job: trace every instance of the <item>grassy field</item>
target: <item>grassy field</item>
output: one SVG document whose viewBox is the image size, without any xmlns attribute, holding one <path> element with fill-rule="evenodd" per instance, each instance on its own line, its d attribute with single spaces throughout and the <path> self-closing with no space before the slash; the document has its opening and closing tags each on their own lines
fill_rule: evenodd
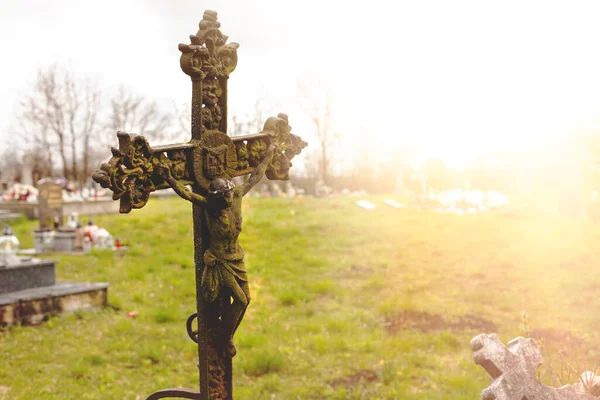
<svg viewBox="0 0 600 400">
<path fill-rule="evenodd" d="M 384 204 L 382 198 L 369 198 L 379 206 L 371 212 L 357 207 L 354 199 L 246 199 L 241 240 L 254 298 L 236 337 L 238 354 L 234 360 L 235 399 L 477 399 L 490 381 L 483 369 L 474 365 L 468 341 L 481 332 L 498 332 L 503 341 L 525 334 L 545 338 L 543 350 L 547 362 L 541 370 L 542 378 L 551 383 L 548 365 L 558 372 L 565 364 L 558 355 L 558 349 L 567 348 L 566 359 L 586 351 L 592 369 L 600 357 L 595 349 L 600 321 L 600 226 L 516 210 L 461 217 L 407 209 L 394 209 Z M 197 387 L 196 348 L 185 332 L 185 320 L 195 309 L 191 206 L 181 199 L 152 199 L 147 206 L 128 215 L 103 216 L 93 219 L 131 247 L 123 258 L 108 251 L 95 251 L 85 256 L 56 256 L 58 280 L 110 282 L 108 309 L 52 319 L 37 327 L 18 327 L 0 333 L 0 399 L 138 399 L 165 387 Z M 13 223 L 24 247 L 32 247 L 32 222 L 20 220 Z M 126 317 L 131 310 L 140 312 L 137 318 Z"/>
</svg>

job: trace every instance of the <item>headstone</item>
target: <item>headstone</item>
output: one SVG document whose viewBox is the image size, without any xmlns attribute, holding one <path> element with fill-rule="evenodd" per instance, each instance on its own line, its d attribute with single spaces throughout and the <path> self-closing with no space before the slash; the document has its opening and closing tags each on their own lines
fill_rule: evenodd
<svg viewBox="0 0 600 400">
<path fill-rule="evenodd" d="M 472 339 L 471 346 L 475 363 L 483 367 L 493 379 L 489 387 L 482 391 L 482 399 L 489 400 L 597 400 L 600 393 L 600 378 L 590 371 L 584 372 L 577 383 L 556 388 L 545 385 L 538 381 L 535 374 L 537 369 L 542 362 L 542 357 L 536 341 L 530 338 L 518 337 L 512 340 L 505 346 L 496 334 L 481 334 Z"/>
<path fill-rule="evenodd" d="M 59 252 L 71 252 L 75 250 L 76 233 L 76 229 L 69 229 L 65 228 L 63 229 L 59 229 L 54 232 L 54 239 L 53 237 L 54 245 L 54 251 Z"/>
<path fill-rule="evenodd" d="M 53 233 L 50 229 L 42 230 L 38 229 L 33 232 L 34 244 L 34 248 L 36 253 L 43 253 L 49 251 L 53 251 L 54 248 Z"/>
<path fill-rule="evenodd" d="M 71 252 L 82 248 L 77 246 L 77 237 L 76 220 L 71 221 L 74 215 L 69 215 L 69 221 L 74 223 L 75 226 L 68 225 L 63 225 L 64 220 L 63 215 L 63 208 L 62 185 L 49 181 L 45 181 L 39 185 L 38 205 L 39 224 L 39 228 L 33 232 L 34 240 L 34 247 L 37 253 L 41 253 L 49 251 L 64 252 Z"/>
<path fill-rule="evenodd" d="M 61 185 L 50 181 L 46 181 L 41 184 L 38 187 L 39 192 L 38 197 L 39 204 L 38 208 L 39 222 L 39 229 L 43 230 L 54 227 L 54 224 L 58 219 L 59 225 L 62 225 L 63 217 L 63 210 L 62 187 Z"/>
</svg>

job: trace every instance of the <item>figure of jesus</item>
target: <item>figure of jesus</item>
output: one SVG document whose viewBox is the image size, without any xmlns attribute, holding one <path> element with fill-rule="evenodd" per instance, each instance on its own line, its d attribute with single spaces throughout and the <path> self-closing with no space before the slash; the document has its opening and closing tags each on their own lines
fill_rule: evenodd
<svg viewBox="0 0 600 400">
<path fill-rule="evenodd" d="M 243 317 L 250 301 L 250 294 L 247 275 L 243 259 L 244 254 L 237 240 L 242 229 L 242 199 L 262 178 L 278 147 L 278 143 L 270 143 L 260 163 L 254 170 L 250 176 L 243 184 L 236 186 L 229 180 L 218 178 L 210 182 L 207 197 L 192 192 L 184 185 L 176 180 L 167 166 L 161 165 L 157 168 L 160 174 L 179 196 L 193 203 L 204 205 L 208 230 L 210 234 L 210 246 L 204 253 L 204 270 L 201 278 L 202 294 L 207 305 L 213 302 L 220 296 L 225 297 L 223 314 L 221 317 L 224 333 L 228 335 L 228 342 L 225 351 L 231 358 L 237 353 L 233 341 L 233 336 Z"/>
</svg>

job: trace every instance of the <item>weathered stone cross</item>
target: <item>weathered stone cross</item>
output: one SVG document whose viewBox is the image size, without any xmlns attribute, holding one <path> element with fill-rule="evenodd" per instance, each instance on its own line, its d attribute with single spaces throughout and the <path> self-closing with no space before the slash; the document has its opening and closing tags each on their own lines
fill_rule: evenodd
<svg viewBox="0 0 600 400">
<path fill-rule="evenodd" d="M 197 312 L 191 315 L 187 322 L 188 335 L 198 344 L 200 390 L 174 389 L 161 390 L 149 396 L 148 400 L 167 398 L 182 398 L 208 400 L 232 399 L 232 369 L 231 360 L 236 351 L 232 340 L 250 300 L 248 280 L 243 261 L 244 254 L 238 243 L 242 223 L 241 208 L 242 197 L 265 175 L 270 179 L 287 180 L 292 158 L 308 145 L 297 136 L 290 133 L 287 115 L 283 114 L 267 119 L 261 133 L 230 138 L 227 134 L 227 86 L 229 75 L 237 66 L 237 43 L 227 43 L 227 37 L 221 33 L 216 11 L 206 10 L 196 35 L 190 35 L 191 44 L 179 44 L 181 69 L 192 79 L 191 140 L 186 143 L 151 147 L 143 136 L 118 132 L 119 148 L 112 148 L 112 158 L 93 173 L 93 179 L 104 187 L 113 190 L 113 199 L 120 199 L 120 212 L 125 213 L 145 205 L 152 191 L 170 187 L 183 198 L 193 203 L 194 243 Z M 234 187 L 231 178 L 251 174 L 244 184 Z M 195 318 L 198 322 L 198 330 L 192 327 Z"/>
<path fill-rule="evenodd" d="M 483 400 L 596 400 L 600 394 L 600 383 L 594 372 L 588 371 L 583 372 L 577 382 L 572 385 L 565 385 L 559 388 L 550 387 L 538 381 L 535 374 L 542 361 L 540 350 L 535 340 L 530 338 L 518 337 L 512 340 L 505 346 L 500 340 L 497 334 L 481 334 L 471 339 L 471 346 L 475 363 L 483 367 L 494 380 L 481 394 Z"/>
</svg>

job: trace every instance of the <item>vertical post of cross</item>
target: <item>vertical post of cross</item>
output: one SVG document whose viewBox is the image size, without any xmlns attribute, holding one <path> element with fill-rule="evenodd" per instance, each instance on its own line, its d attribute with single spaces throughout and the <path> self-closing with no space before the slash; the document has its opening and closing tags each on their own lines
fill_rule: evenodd
<svg viewBox="0 0 600 400">
<path fill-rule="evenodd" d="M 226 44 L 227 37 L 220 32 L 216 11 L 206 10 L 200 23 L 198 33 L 190 36 L 191 44 L 179 44 L 181 53 L 180 64 L 183 72 L 190 76 L 192 81 L 191 130 L 191 143 L 198 145 L 202 142 L 204 131 L 217 129 L 222 132 L 227 132 L 227 84 L 229 73 L 233 71 L 237 64 L 237 43 Z M 222 357 L 222 344 L 209 330 L 209 326 L 219 325 L 218 317 L 220 304 L 206 304 L 202 296 L 201 280 L 204 269 L 204 251 L 210 247 L 210 237 L 206 226 L 204 205 L 193 203 L 194 237 L 194 253 L 196 277 L 198 334 L 197 333 L 200 383 L 200 399 L 208 400 L 211 388 L 225 394 L 227 399 L 232 399 L 231 359 Z M 206 196 L 206 189 L 197 183 L 192 186 L 194 193 Z M 222 365 L 222 374 L 214 372 L 220 369 Z M 218 369 L 212 364 L 219 364 Z M 209 364 L 214 366 L 209 369 Z"/>
<path fill-rule="evenodd" d="M 228 109 L 227 105 L 228 97 L 228 76 L 219 76 L 219 81 L 222 93 L 219 99 L 219 105 L 221 109 L 221 119 L 219 128 L 221 132 L 227 133 L 227 125 Z M 228 395 L 228 400 L 231 400 L 233 397 L 233 382 L 232 359 L 227 357 L 224 361 L 225 372 L 224 379 L 225 390 Z"/>
<path fill-rule="evenodd" d="M 204 206 L 199 204 L 192 204 L 193 211 L 194 245 L 195 277 L 196 281 L 196 300 L 198 331 L 197 338 L 199 367 L 199 388 L 201 400 L 208 400 L 208 389 L 209 385 L 208 378 L 208 355 L 207 332 L 206 316 L 204 300 L 202 294 L 201 279 L 204 268 L 204 262 L 203 255 L 205 250 L 209 245 L 208 241 L 209 237 L 204 218 Z M 201 135 L 202 81 L 201 79 L 192 79 L 192 128 L 192 139 L 201 140 Z M 194 193 L 198 193 L 202 190 L 198 185 L 193 185 L 193 189 Z"/>
<path fill-rule="evenodd" d="M 197 204 L 193 204 L 194 251 L 196 289 L 196 301 L 198 328 L 197 341 L 198 348 L 199 388 L 201 400 L 208 400 L 208 373 L 206 323 L 203 297 L 201 295 L 201 278 L 204 267 L 203 257 L 204 249 L 208 247 L 203 242 L 206 237 L 207 239 L 206 230 L 203 218 L 204 210 L 202 205 Z M 191 122 L 191 141 L 198 142 L 202 139 L 202 84 L 205 74 L 200 70 L 194 68 L 194 55 L 202 49 L 190 49 L 190 45 L 180 45 L 179 47 L 182 52 L 180 61 L 182 70 L 191 77 L 192 85 Z M 198 193 L 201 189 L 197 185 L 193 185 L 193 192 Z"/>
</svg>

